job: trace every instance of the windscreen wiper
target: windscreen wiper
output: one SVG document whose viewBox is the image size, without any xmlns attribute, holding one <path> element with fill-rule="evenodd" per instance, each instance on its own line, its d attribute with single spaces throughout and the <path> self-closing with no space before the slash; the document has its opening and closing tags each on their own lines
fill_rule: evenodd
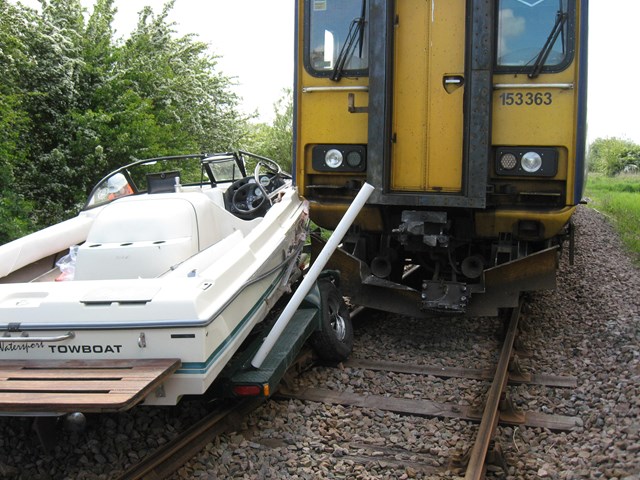
<svg viewBox="0 0 640 480">
<path fill-rule="evenodd" d="M 538 77 L 550 53 L 552 48 L 561 32 L 563 32 L 563 28 L 568 19 L 568 13 L 561 10 L 558 10 L 556 17 L 556 21 L 553 27 L 535 61 L 530 72 L 528 73 L 528 77 L 531 79 Z"/>
<path fill-rule="evenodd" d="M 360 44 L 359 52 L 360 58 L 362 55 L 363 47 L 365 16 L 366 4 L 366 0 L 363 0 L 362 7 L 361 16 L 353 19 L 350 25 L 347 36 L 339 52 L 330 78 L 334 81 L 339 81 L 342 76 L 346 62 L 350 59 L 357 44 Z"/>
<path fill-rule="evenodd" d="M 363 0 L 362 4 L 361 13 L 362 25 L 359 32 L 359 58 L 363 58 L 362 57 L 364 42 L 364 35 L 365 33 L 364 22 L 366 14 L 366 0 Z"/>
</svg>

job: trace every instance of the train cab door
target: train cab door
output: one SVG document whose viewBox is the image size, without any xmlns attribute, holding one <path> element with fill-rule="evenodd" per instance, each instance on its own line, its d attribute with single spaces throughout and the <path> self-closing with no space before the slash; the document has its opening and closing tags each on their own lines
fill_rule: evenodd
<svg viewBox="0 0 640 480">
<path fill-rule="evenodd" d="M 368 181 L 381 189 L 374 193 L 372 202 L 390 205 L 481 208 L 486 204 L 488 161 L 491 142 L 491 110 L 495 0 L 403 0 L 399 1 L 371 0 L 370 32 L 370 60 Z"/>
<path fill-rule="evenodd" d="M 465 74 L 465 20 L 466 0 L 402 0 L 395 3 L 394 14 L 392 112 L 391 129 L 390 190 L 398 192 L 451 192 L 458 193 L 462 190 Z"/>
<path fill-rule="evenodd" d="M 486 204 L 488 165 L 491 147 L 492 88 L 495 0 L 298 0 L 297 19 L 298 38 L 294 127 L 295 131 L 296 181 L 305 197 L 311 201 L 316 223 L 322 219 L 327 229 L 364 180 L 376 187 L 367 204 L 389 206 L 483 208 Z"/>
</svg>

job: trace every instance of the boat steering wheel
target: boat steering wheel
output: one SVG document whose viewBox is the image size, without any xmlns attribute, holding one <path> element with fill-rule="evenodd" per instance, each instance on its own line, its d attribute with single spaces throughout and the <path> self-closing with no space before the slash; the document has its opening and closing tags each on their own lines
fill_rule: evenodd
<svg viewBox="0 0 640 480">
<path fill-rule="evenodd" d="M 277 195 L 278 185 L 278 179 L 282 173 L 279 165 L 270 159 L 262 158 L 256 164 L 253 177 L 245 177 L 234 184 L 233 193 L 231 197 L 231 204 L 233 209 L 243 218 L 248 217 L 263 210 L 266 212 L 272 203 L 272 199 Z"/>
<path fill-rule="evenodd" d="M 265 158 L 258 161 L 254 170 L 254 177 L 256 182 L 260 187 L 271 203 L 272 198 L 275 196 L 273 192 L 274 188 L 271 189 L 271 192 L 267 191 L 267 187 L 274 185 L 274 180 L 276 180 L 282 175 L 282 171 L 279 165 L 272 160 Z M 260 176 L 261 169 L 264 169 L 269 176 Z M 269 180 L 265 183 L 265 179 Z"/>
<path fill-rule="evenodd" d="M 251 214 L 259 210 L 269 200 L 264 189 L 260 184 L 247 181 L 234 191 L 232 198 L 232 205 L 235 210 L 244 215 Z"/>
</svg>

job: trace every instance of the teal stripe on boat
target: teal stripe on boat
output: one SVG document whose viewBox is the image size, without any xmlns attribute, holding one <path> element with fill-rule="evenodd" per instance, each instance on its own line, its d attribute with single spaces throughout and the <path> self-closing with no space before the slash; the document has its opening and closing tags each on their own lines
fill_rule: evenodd
<svg viewBox="0 0 640 480">
<path fill-rule="evenodd" d="M 254 305 L 251 309 L 238 325 L 234 329 L 231 333 L 214 351 L 205 362 L 187 362 L 183 363 L 180 369 L 176 370 L 175 374 L 191 375 L 206 374 L 231 341 L 236 338 L 239 333 L 255 314 L 259 307 L 264 301 L 275 289 L 280 282 L 286 270 L 279 274 L 277 278 Z"/>
</svg>

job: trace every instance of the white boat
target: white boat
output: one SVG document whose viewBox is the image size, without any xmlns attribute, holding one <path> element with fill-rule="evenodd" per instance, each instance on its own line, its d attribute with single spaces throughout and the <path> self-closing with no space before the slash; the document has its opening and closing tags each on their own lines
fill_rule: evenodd
<svg viewBox="0 0 640 480">
<path fill-rule="evenodd" d="M 246 152 L 159 158 L 135 162 L 111 173 L 97 184 L 79 216 L 0 246 L 0 412 L 73 411 L 103 411 L 125 409 L 142 400 L 148 405 L 175 405 L 182 396 L 203 394 L 254 328 L 299 275 L 298 261 L 308 228 L 308 209 L 291 180 L 273 161 Z M 247 176 L 244 160 L 255 163 L 255 171 Z M 128 400 L 118 394 L 131 389 Z M 147 374 L 149 382 L 139 380 Z"/>
</svg>

